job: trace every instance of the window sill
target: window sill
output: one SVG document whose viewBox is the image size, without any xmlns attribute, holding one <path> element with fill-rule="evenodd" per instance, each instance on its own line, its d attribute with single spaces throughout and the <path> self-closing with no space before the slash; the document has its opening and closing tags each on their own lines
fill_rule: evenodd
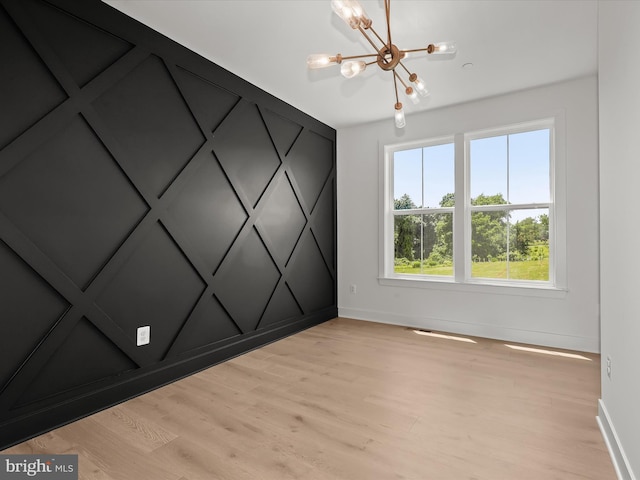
<svg viewBox="0 0 640 480">
<path fill-rule="evenodd" d="M 569 289 L 543 285 L 534 285 L 529 283 L 515 284 L 489 283 L 485 281 L 481 282 L 471 282 L 461 283 L 445 277 L 441 277 L 432 279 L 422 278 L 397 277 L 379 277 L 378 281 L 380 285 L 385 286 L 439 290 L 443 290 L 451 292 L 464 292 L 538 297 L 564 299 Z"/>
</svg>

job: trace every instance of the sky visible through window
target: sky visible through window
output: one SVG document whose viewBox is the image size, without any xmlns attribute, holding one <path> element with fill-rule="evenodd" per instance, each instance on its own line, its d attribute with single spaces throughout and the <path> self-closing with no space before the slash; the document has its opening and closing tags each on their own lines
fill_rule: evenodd
<svg viewBox="0 0 640 480">
<path fill-rule="evenodd" d="M 481 194 L 488 196 L 500 194 L 511 204 L 526 203 L 546 203 L 550 202 L 549 173 L 549 145 L 550 129 L 544 129 L 527 132 L 476 139 L 470 142 L 470 189 L 471 199 Z M 445 144 L 395 152 L 394 157 L 394 198 L 397 199 L 407 193 L 417 207 L 439 208 L 443 196 L 455 191 L 454 164 L 454 143 Z M 512 211 L 511 222 L 538 215 L 542 212 L 535 210 Z"/>
</svg>

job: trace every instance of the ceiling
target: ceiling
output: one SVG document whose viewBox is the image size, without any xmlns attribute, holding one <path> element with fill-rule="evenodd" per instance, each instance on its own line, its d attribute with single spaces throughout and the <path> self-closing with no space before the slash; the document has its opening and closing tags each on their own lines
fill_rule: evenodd
<svg viewBox="0 0 640 480">
<path fill-rule="evenodd" d="M 331 11 L 330 0 L 102 0 L 110 5 L 332 127 L 340 128 L 387 118 L 392 124 L 395 99 L 392 75 L 373 66 L 353 79 L 343 78 L 338 67 L 317 70 L 306 70 L 306 56 L 311 53 L 358 55 L 372 52 L 372 48 L 360 34 L 350 28 Z M 406 66 L 425 80 L 432 94 L 417 105 L 401 97 L 409 122 L 411 113 L 465 102 L 597 73 L 597 0 L 447 0 L 391 0 L 391 31 L 394 43 L 400 48 L 423 48 L 429 43 L 452 40 L 457 43 L 458 51 L 452 59 L 416 54 L 405 61 Z M 382 37 L 386 31 L 383 0 L 359 0 Z M 473 63 L 472 68 L 462 68 L 467 63 Z"/>
</svg>

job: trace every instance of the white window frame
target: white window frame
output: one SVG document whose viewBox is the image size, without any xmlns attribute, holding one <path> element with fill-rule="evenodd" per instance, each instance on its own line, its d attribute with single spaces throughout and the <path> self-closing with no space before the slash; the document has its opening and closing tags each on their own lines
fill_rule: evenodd
<svg viewBox="0 0 640 480">
<path fill-rule="evenodd" d="M 400 215 L 418 215 L 427 214 L 450 213 L 455 216 L 455 207 L 440 207 L 408 209 L 400 211 L 395 211 L 393 207 L 394 203 L 394 196 L 393 187 L 394 183 L 393 154 L 397 151 L 431 147 L 436 146 L 453 143 L 455 148 L 455 136 L 448 136 L 405 144 L 397 145 L 389 151 L 390 155 L 389 183 L 388 196 L 388 204 L 391 217 L 389 221 L 391 230 L 391 238 L 393 238 L 393 233 L 395 220 L 395 216 Z M 415 274 L 397 274 L 394 270 L 394 245 L 391 241 L 391 255 L 387 258 L 387 271 L 392 272 L 394 277 L 398 278 L 411 279 L 415 277 Z M 452 280 L 450 276 L 443 276 L 429 275 L 427 279 L 431 280 L 448 282 Z M 455 265 L 455 252 L 454 254 L 454 267 Z M 418 276 L 421 278 L 426 276 Z"/>
<path fill-rule="evenodd" d="M 566 277 L 566 191 L 564 129 L 564 117 L 561 112 L 551 117 L 467 132 L 459 132 L 452 135 L 393 144 L 381 145 L 381 202 L 379 283 L 383 285 L 452 290 L 458 290 L 553 297 L 563 296 L 567 292 Z M 470 167 L 469 148 L 470 140 L 518 133 L 549 128 L 550 131 L 550 200 L 548 204 L 516 204 L 515 208 L 549 208 L 549 236 L 550 252 L 548 281 L 505 280 L 471 277 L 471 212 L 492 208 L 483 206 L 470 206 Z M 454 276 L 442 276 L 411 274 L 397 274 L 394 270 L 394 214 L 393 210 L 394 200 L 393 156 L 395 152 L 438 145 L 454 142 L 455 168 L 455 204 L 453 216 L 454 239 L 453 250 Z M 437 209 L 418 209 L 402 213 L 439 213 Z"/>
</svg>

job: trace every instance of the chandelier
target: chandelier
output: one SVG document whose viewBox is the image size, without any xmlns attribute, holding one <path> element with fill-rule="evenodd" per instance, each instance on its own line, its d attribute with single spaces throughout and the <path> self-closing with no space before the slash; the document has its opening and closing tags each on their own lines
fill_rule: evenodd
<svg viewBox="0 0 640 480">
<path fill-rule="evenodd" d="M 341 74 L 347 78 L 351 78 L 365 71 L 367 66 L 376 64 L 381 70 L 392 72 L 393 76 L 395 95 L 395 123 L 397 128 L 403 128 L 406 124 L 404 111 L 398 95 L 398 81 L 404 88 L 405 94 L 414 104 L 418 104 L 420 100 L 419 96 L 426 97 L 429 92 L 423 80 L 415 73 L 409 71 L 402 61 L 411 53 L 418 52 L 425 52 L 429 54 L 453 54 L 457 51 L 455 44 L 451 42 L 443 42 L 431 44 L 424 48 L 404 50 L 398 48 L 392 41 L 390 26 L 390 0 L 384 0 L 386 23 L 386 41 L 373 29 L 371 20 L 357 0 L 332 0 L 331 4 L 333 11 L 353 29 L 359 31 L 374 49 L 375 53 L 351 56 L 319 54 L 308 55 L 307 65 L 311 70 L 341 64 Z M 397 72 L 399 66 L 401 73 L 406 73 L 407 81 Z M 366 58 L 374 58 L 366 63 Z M 381 44 L 376 44 L 375 39 Z"/>
</svg>

